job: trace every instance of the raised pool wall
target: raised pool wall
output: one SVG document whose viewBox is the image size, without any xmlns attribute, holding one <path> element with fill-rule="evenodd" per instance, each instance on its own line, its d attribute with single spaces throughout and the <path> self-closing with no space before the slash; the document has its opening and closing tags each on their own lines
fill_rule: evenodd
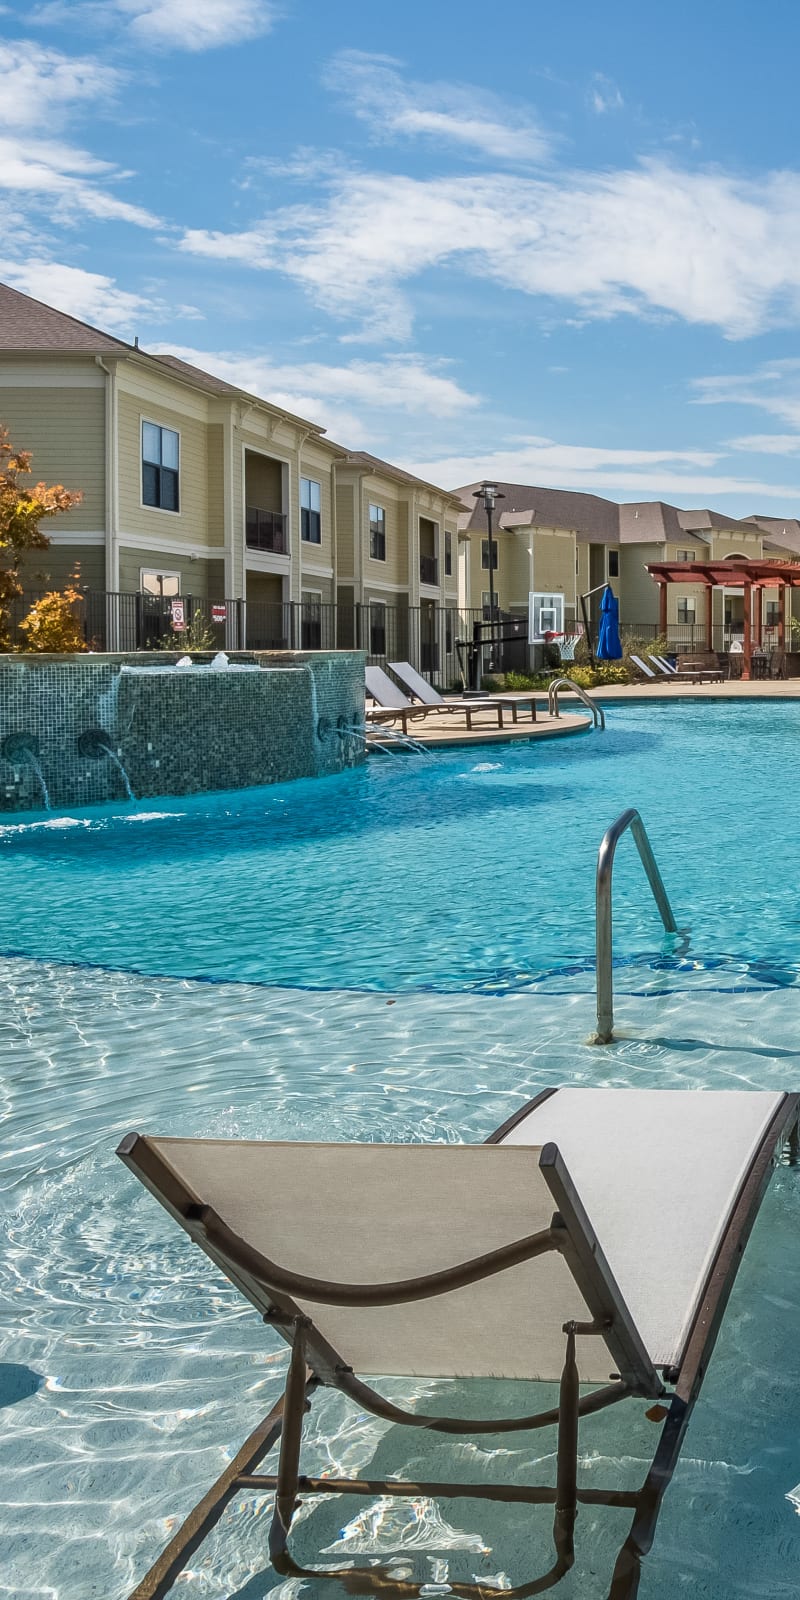
<svg viewBox="0 0 800 1600">
<path fill-rule="evenodd" d="M 40 768 L 54 809 L 125 799 L 123 776 L 109 755 L 81 756 L 77 745 L 82 735 L 101 730 L 123 764 L 136 799 L 254 786 L 298 778 L 332 774 L 364 760 L 364 655 L 360 652 L 267 652 L 230 654 L 231 664 L 252 670 L 174 670 L 179 655 L 161 652 L 95 656 L 20 655 L 0 657 L 0 746 L 9 735 L 28 735 L 37 743 Z M 0 812 L 42 809 L 42 790 L 31 760 L 0 757 Z M 196 666 L 209 666 L 211 653 L 191 657 Z"/>
</svg>

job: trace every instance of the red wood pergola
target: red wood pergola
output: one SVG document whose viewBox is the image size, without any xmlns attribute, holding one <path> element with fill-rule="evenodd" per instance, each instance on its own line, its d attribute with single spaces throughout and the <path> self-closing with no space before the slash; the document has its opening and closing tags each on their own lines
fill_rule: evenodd
<svg viewBox="0 0 800 1600">
<path fill-rule="evenodd" d="M 714 588 L 742 588 L 744 594 L 743 679 L 749 679 L 753 646 L 760 647 L 762 643 L 762 591 L 766 588 L 779 589 L 778 648 L 785 649 L 786 619 L 786 590 L 800 586 L 800 563 L 742 559 L 732 557 L 724 560 L 689 562 L 670 562 L 647 565 L 647 570 L 659 587 L 659 632 L 665 635 L 667 630 L 667 588 L 670 583 L 702 584 L 706 591 L 706 636 L 709 649 L 712 641 L 712 596 Z M 753 626 L 752 598 L 754 593 L 757 601 Z"/>
</svg>

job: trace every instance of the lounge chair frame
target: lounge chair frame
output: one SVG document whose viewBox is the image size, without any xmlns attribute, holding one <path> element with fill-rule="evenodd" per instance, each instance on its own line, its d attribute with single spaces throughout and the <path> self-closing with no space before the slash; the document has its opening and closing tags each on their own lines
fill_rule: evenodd
<svg viewBox="0 0 800 1600">
<path fill-rule="evenodd" d="M 131 1133 L 122 1141 L 117 1154 L 175 1218 L 292 1347 L 284 1395 L 259 1424 L 132 1593 L 129 1600 L 162 1600 L 236 1495 L 245 1491 L 276 1497 L 268 1544 L 272 1565 L 280 1575 L 339 1579 L 351 1593 L 413 1599 L 427 1586 L 398 1579 L 381 1567 L 302 1568 L 293 1560 L 287 1540 L 300 1493 L 473 1498 L 554 1507 L 554 1562 L 547 1573 L 506 1592 L 511 1600 L 523 1600 L 554 1587 L 573 1565 L 575 1520 L 580 1504 L 631 1509 L 634 1517 L 615 1564 L 607 1600 L 636 1600 L 643 1558 L 651 1548 L 663 1497 L 671 1481 L 744 1249 L 762 1201 L 776 1156 L 787 1139 L 789 1163 L 798 1163 L 800 1095 L 785 1094 L 771 1118 L 741 1184 L 708 1274 L 680 1366 L 658 1372 L 652 1365 L 555 1145 L 545 1145 L 539 1163 L 558 1207 L 549 1228 L 455 1267 L 398 1283 L 344 1284 L 302 1277 L 276 1265 L 231 1231 L 214 1210 L 194 1196 L 147 1139 Z M 592 1315 L 591 1323 L 564 1323 L 565 1355 L 557 1407 L 530 1416 L 482 1420 L 429 1416 L 403 1411 L 360 1380 L 293 1299 L 339 1305 L 389 1305 L 424 1299 L 468 1285 L 551 1250 L 560 1250 Z M 316 1387 L 334 1387 L 381 1420 L 450 1434 L 479 1435 L 557 1427 L 556 1482 L 554 1486 L 492 1485 L 351 1478 L 311 1478 L 299 1472 L 303 1421 Z M 580 1489 L 577 1484 L 579 1420 L 635 1396 L 657 1401 L 652 1420 L 666 1419 L 649 1470 L 639 1490 Z M 580 1397 L 574 1338 L 602 1334 L 619 1366 L 619 1380 Z M 520 1108 L 485 1141 L 495 1145 L 554 1092 L 550 1088 Z M 461 1600 L 486 1600 L 487 1591 L 478 1583 L 450 1583 L 449 1590 Z M 274 1445 L 281 1444 L 277 1474 L 263 1474 L 255 1470 Z"/>
</svg>

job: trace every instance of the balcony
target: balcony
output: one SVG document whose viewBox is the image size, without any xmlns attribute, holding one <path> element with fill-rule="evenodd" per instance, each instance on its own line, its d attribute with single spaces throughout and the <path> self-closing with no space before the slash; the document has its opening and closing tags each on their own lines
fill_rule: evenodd
<svg viewBox="0 0 800 1600">
<path fill-rule="evenodd" d="M 420 580 L 422 584 L 433 586 L 438 586 L 438 562 L 436 557 L 422 555 L 420 558 Z"/>
<path fill-rule="evenodd" d="M 276 554 L 288 554 L 287 519 L 286 514 L 249 506 L 246 510 L 246 544 L 248 548 Z"/>
</svg>

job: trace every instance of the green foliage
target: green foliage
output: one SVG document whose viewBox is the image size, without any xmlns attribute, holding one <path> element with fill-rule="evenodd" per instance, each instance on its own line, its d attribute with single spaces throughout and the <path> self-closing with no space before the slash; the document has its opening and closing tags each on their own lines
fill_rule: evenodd
<svg viewBox="0 0 800 1600">
<path fill-rule="evenodd" d="M 197 608 L 187 628 L 177 630 L 173 629 L 155 643 L 154 647 L 161 650 L 184 653 L 217 650 L 217 639 L 212 629 L 207 626 L 201 610 Z"/>
<path fill-rule="evenodd" d="M 630 682 L 630 675 L 627 667 L 622 663 L 602 662 L 595 666 L 567 664 L 564 675 L 580 686 L 587 689 L 593 687 L 616 684 L 626 684 Z"/>
<path fill-rule="evenodd" d="M 6 428 L 0 423 L 0 649 L 10 649 L 10 614 L 12 603 L 23 594 L 20 572 L 23 556 L 28 550 L 49 548 L 50 541 L 38 528 L 41 521 L 67 511 L 81 501 L 81 492 L 69 492 L 61 485 L 47 486 L 43 481 L 28 487 L 21 480 L 31 475 L 31 452 L 14 449 Z"/>
<path fill-rule="evenodd" d="M 74 608 L 83 602 L 83 596 L 78 586 L 80 572 L 76 569 L 63 591 L 50 591 L 33 604 L 24 620 L 20 624 L 20 631 L 27 636 L 24 649 L 31 651 L 63 653 L 84 652 L 87 648 L 80 619 Z"/>
<path fill-rule="evenodd" d="M 546 689 L 553 678 L 553 673 L 549 671 L 545 673 L 533 673 L 509 672 L 505 674 L 504 685 L 507 691 L 522 692 L 534 689 Z M 484 679 L 484 687 L 488 687 L 488 681 Z"/>
<path fill-rule="evenodd" d="M 800 651 L 800 620 L 793 616 L 788 619 L 788 648 L 793 652 Z"/>
</svg>

